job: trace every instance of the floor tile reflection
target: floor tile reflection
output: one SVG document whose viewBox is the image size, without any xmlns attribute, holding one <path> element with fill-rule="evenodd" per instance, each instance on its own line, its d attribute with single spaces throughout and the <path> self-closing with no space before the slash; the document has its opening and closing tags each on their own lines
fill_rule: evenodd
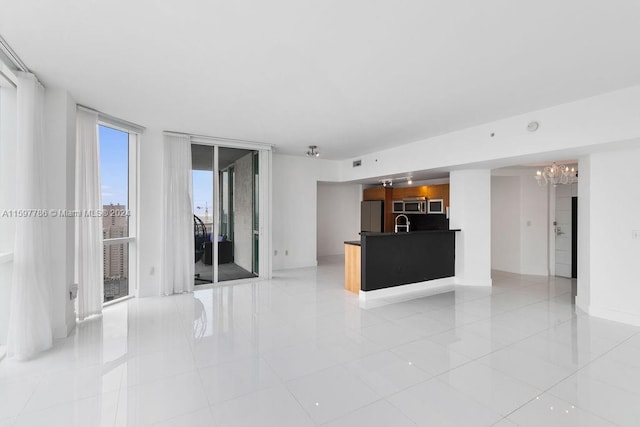
<svg viewBox="0 0 640 427">
<path fill-rule="evenodd" d="M 315 426 L 516 425 L 640 425 L 640 328 L 594 318 L 575 309 L 572 280 L 494 272 L 492 288 L 458 287 L 427 297 L 361 307 L 357 296 L 343 290 L 344 266 L 340 257 L 324 258 L 318 267 L 276 272 L 272 281 L 250 280 L 240 284 L 205 287 L 191 294 L 133 299 L 105 308 L 103 317 L 80 323 L 70 337 L 55 343 L 55 347 L 29 362 L 0 361 L 0 427 L 44 425 L 83 426 Z"/>
</svg>

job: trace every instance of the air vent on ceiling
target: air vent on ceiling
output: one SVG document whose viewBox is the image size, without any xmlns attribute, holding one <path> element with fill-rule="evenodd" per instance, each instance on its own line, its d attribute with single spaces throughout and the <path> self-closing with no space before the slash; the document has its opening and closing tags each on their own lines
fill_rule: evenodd
<svg viewBox="0 0 640 427">
<path fill-rule="evenodd" d="M 361 166 L 362 162 L 361 160 L 356 160 L 354 161 L 353 162 L 353 167 L 357 167 Z"/>
</svg>

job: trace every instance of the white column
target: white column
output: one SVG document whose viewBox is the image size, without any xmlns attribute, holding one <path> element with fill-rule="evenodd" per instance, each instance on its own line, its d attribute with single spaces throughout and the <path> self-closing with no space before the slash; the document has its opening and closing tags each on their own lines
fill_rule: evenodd
<svg viewBox="0 0 640 427">
<path fill-rule="evenodd" d="M 585 208 L 578 211 L 578 224 L 582 232 L 578 236 L 579 250 L 578 303 L 581 308 L 588 310 L 589 314 L 611 320 L 640 326 L 640 288 L 638 284 L 640 277 L 640 188 L 640 170 L 637 165 L 640 160 L 640 148 L 629 149 L 592 153 L 586 161 L 581 160 L 579 172 L 579 208 Z"/>
<path fill-rule="evenodd" d="M 463 285 L 484 286 L 491 286 L 492 282 L 491 277 L 491 172 L 487 169 L 479 170 L 463 170 L 450 172 L 450 229 L 462 229 L 456 233 L 456 282 Z"/>
<path fill-rule="evenodd" d="M 46 142 L 45 165 L 49 179 L 48 185 L 47 206 L 51 209 L 64 209 L 73 210 L 75 206 L 75 172 L 76 104 L 66 91 L 58 89 L 47 89 L 45 93 L 45 112 Z M 62 338 L 68 336 L 76 325 L 75 301 L 71 300 L 69 296 L 70 288 L 74 281 L 74 261 L 75 229 L 74 218 L 55 217 L 50 219 L 50 230 L 53 247 L 57 250 L 51 250 L 51 269 L 49 273 L 51 294 L 53 334 L 54 338 Z"/>
<path fill-rule="evenodd" d="M 578 265 L 577 278 L 577 288 L 576 305 L 581 309 L 588 313 L 591 300 L 590 278 L 591 276 L 591 253 L 590 249 L 591 245 L 590 228 L 591 230 L 591 216 L 590 212 L 591 208 L 591 160 L 590 155 L 579 159 L 578 169 L 579 173 L 578 198 L 578 238 L 577 261 Z"/>
</svg>

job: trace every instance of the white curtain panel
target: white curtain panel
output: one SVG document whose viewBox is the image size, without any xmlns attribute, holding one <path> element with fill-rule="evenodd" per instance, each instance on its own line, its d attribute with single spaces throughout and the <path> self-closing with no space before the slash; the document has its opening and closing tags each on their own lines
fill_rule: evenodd
<svg viewBox="0 0 640 427">
<path fill-rule="evenodd" d="M 162 196 L 163 200 L 162 221 L 162 287 L 161 291 L 163 295 L 194 291 L 194 237 L 192 195 L 192 166 L 190 138 L 186 136 L 164 134 L 163 185 Z"/>
<path fill-rule="evenodd" d="M 50 219 L 43 216 L 46 211 L 47 180 L 43 154 L 45 146 L 44 135 L 44 89 L 31 73 L 17 73 L 18 82 L 17 89 L 17 134 L 16 175 L 14 184 L 16 188 L 16 208 L 26 214 L 16 219 L 16 232 L 14 249 L 10 320 L 7 341 L 7 356 L 23 361 L 52 346 L 52 327 L 50 285 L 48 278 L 51 254 L 56 248 L 50 246 L 49 229 L 46 224 Z"/>
<path fill-rule="evenodd" d="M 78 285 L 78 318 L 82 320 L 90 316 L 101 314 L 103 301 L 103 247 L 102 218 L 90 213 L 102 210 L 101 199 L 101 191 L 98 132 L 98 113 L 78 107 L 76 122 L 76 175 L 75 202 L 76 210 L 84 214 L 76 218 L 75 239 L 75 281 Z"/>
</svg>

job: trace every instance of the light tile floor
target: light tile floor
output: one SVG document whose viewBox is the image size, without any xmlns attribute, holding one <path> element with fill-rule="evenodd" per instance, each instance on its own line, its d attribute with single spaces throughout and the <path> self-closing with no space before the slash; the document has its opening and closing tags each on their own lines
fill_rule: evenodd
<svg viewBox="0 0 640 427">
<path fill-rule="evenodd" d="M 343 290 L 343 264 L 339 258 L 328 258 L 317 268 L 276 272 L 273 280 L 216 287 L 171 297 L 135 299 L 105 308 L 103 318 L 81 323 L 70 338 L 57 342 L 54 348 L 29 362 L 0 361 L 0 427 L 19 426 L 337 426 L 505 426 L 522 425 L 543 426 L 640 425 L 640 329 L 587 316 L 574 308 L 570 280 L 494 272 L 492 289 L 458 287 L 447 293 L 365 309 L 359 307 L 357 297 Z"/>
</svg>

